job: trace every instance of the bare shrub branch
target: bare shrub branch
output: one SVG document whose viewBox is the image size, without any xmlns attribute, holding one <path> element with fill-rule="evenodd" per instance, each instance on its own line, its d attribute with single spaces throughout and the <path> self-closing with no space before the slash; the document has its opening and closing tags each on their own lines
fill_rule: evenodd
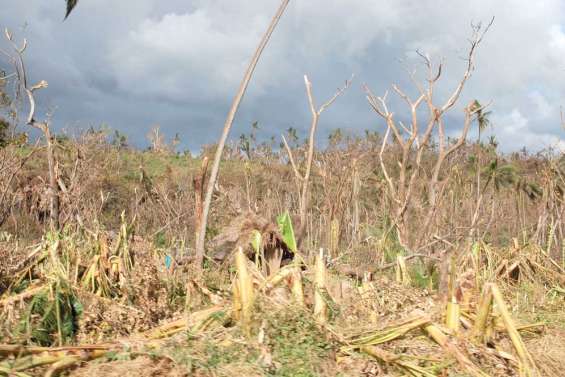
<svg viewBox="0 0 565 377">
<path fill-rule="evenodd" d="M 19 47 L 15 41 L 13 34 L 7 29 L 5 29 L 5 37 L 10 43 L 14 53 L 11 60 L 17 73 L 19 91 L 24 91 L 27 96 L 29 104 L 29 110 L 27 118 L 27 124 L 41 131 L 46 139 L 47 147 L 47 156 L 49 171 L 49 187 L 50 209 L 50 227 L 52 231 L 58 231 L 60 226 L 59 221 L 60 202 L 59 195 L 59 188 L 57 176 L 57 162 L 54 153 L 54 143 L 51 134 L 48 120 L 40 122 L 35 119 L 36 105 L 34 94 L 37 90 L 43 89 L 48 87 L 47 81 L 43 80 L 32 86 L 28 86 L 27 73 L 25 66 L 23 55 L 28 46 L 26 38 Z"/>
<path fill-rule="evenodd" d="M 441 77 L 443 70 L 442 62 L 435 68 L 429 56 L 419 51 L 415 51 L 422 59 L 427 71 L 426 86 L 422 85 L 415 77 L 414 73 L 408 74 L 420 94 L 416 99 L 412 99 L 398 85 L 392 85 L 393 92 L 409 107 L 410 123 L 405 125 L 402 121 L 397 121 L 394 113 L 390 111 L 387 105 L 387 91 L 383 97 L 375 96 L 368 87 L 364 86 L 368 103 L 378 116 L 386 122 L 386 131 L 379 154 L 380 165 L 387 185 L 390 198 L 395 205 L 394 222 L 401 244 L 408 249 L 417 248 L 429 239 L 428 229 L 433 221 L 438 201 L 438 191 L 440 187 L 440 175 L 446 159 L 464 144 L 472 122 L 481 108 L 477 108 L 471 103 L 464 109 L 464 121 L 461 133 L 453 143 L 449 142 L 445 131 L 444 114 L 456 104 L 466 83 L 474 70 L 474 62 L 477 49 L 493 22 L 494 18 L 484 29 L 481 25 L 473 25 L 469 49 L 466 58 L 465 70 L 456 87 L 441 106 L 435 105 L 433 97 L 435 85 Z M 406 212 L 414 203 L 413 195 L 417 177 L 426 173 L 421 169 L 425 153 L 432 149 L 433 134 L 437 134 L 437 157 L 429 173 L 427 203 L 418 203 L 418 208 L 427 207 L 422 234 L 412 238 L 413 242 L 408 242 L 408 234 L 415 234 L 408 230 L 405 217 Z M 390 170 L 390 165 L 385 164 L 385 151 L 389 143 L 389 136 L 392 132 L 393 142 L 399 147 L 401 156 L 398 162 L 398 171 L 393 175 Z M 419 110 L 423 104 L 427 107 L 428 117 L 423 125 L 420 125 Z"/>
<path fill-rule="evenodd" d="M 309 184 L 315 147 L 315 136 L 319 121 L 320 115 L 340 97 L 350 86 L 353 79 L 353 75 L 349 80 L 346 80 L 344 86 L 338 89 L 334 95 L 320 107 L 316 109 L 314 97 L 312 91 L 312 83 L 305 74 L 304 79 L 309 106 L 312 118 L 310 127 L 306 160 L 305 172 L 303 175 L 299 172 L 291 150 L 283 135 L 282 137 L 284 146 L 289 157 L 290 162 L 295 175 L 301 183 L 299 210 L 300 222 L 299 227 L 297 232 L 297 236 L 300 242 L 305 231 L 308 205 L 308 194 Z"/>
</svg>

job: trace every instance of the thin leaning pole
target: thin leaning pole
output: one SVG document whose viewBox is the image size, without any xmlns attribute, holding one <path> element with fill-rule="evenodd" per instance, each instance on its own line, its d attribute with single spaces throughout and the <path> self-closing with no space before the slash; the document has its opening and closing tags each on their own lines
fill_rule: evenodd
<svg viewBox="0 0 565 377">
<path fill-rule="evenodd" d="M 274 30 L 291 0 L 283 0 L 261 41 L 249 65 L 235 97 L 225 122 L 223 131 L 218 143 L 207 188 L 200 225 L 196 241 L 195 256 L 194 262 L 196 267 L 196 271 L 202 272 L 202 265 L 204 257 L 204 246 L 208 216 L 215 184 L 218 176 L 220 162 L 225 144 L 234 119 L 239 106 L 242 100 L 260 57 L 270 38 Z"/>
</svg>

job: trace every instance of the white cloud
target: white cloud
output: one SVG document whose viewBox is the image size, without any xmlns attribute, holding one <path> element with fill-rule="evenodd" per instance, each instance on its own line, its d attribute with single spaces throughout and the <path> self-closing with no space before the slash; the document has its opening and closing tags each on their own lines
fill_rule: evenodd
<svg viewBox="0 0 565 377">
<path fill-rule="evenodd" d="M 536 110 L 536 116 L 542 119 L 550 118 L 551 116 L 556 114 L 554 107 L 549 103 L 543 94 L 536 90 L 534 90 L 528 95 L 533 104 Z"/>
<path fill-rule="evenodd" d="M 549 37 L 548 45 L 550 53 L 556 57 L 562 56 L 561 54 L 565 53 L 565 35 L 560 25 L 556 24 L 550 26 L 548 31 Z"/>
<path fill-rule="evenodd" d="M 256 1 L 244 1 L 234 6 L 225 1 L 202 2 L 191 12 L 165 14 L 158 18 L 151 17 L 140 21 L 137 26 L 112 42 L 109 63 L 122 88 L 132 92 L 170 96 L 231 96 L 242 75 L 249 60 L 276 7 L 276 2 L 264 2 L 258 7 Z M 376 3 L 359 0 L 322 2 L 317 0 L 313 1 L 291 3 L 286 16 L 273 36 L 271 44 L 264 53 L 253 83 L 256 93 L 263 94 L 267 86 L 279 85 L 290 80 L 300 81 L 303 74 L 316 72 L 306 72 L 307 66 L 312 65 L 323 71 L 332 66 L 336 57 L 341 61 L 348 59 L 352 62 L 360 56 L 375 53 L 368 48 L 390 29 L 402 29 L 401 7 L 394 6 L 381 8 Z M 332 86 L 349 76 L 350 72 L 340 72 Z"/>
<path fill-rule="evenodd" d="M 157 95 L 177 100 L 200 96 L 211 99 L 228 94 L 228 89 L 232 89 L 239 81 L 250 51 L 252 51 L 258 30 L 251 24 L 246 34 L 236 31 L 223 30 L 215 27 L 213 17 L 203 8 L 192 13 L 180 14 L 166 14 L 160 20 L 145 19 L 135 29 L 130 31 L 125 37 L 114 42 L 111 47 L 110 64 L 121 88 L 126 91 L 150 95 Z"/>
<path fill-rule="evenodd" d="M 522 114 L 519 109 L 514 108 L 510 113 L 498 118 L 498 122 L 504 133 L 511 134 L 518 134 L 523 131 L 528 125 L 528 119 L 524 116 Z"/>
<path fill-rule="evenodd" d="M 502 140 L 502 149 L 507 151 L 516 149 L 516 146 L 525 147 L 531 151 L 536 151 L 550 147 L 565 153 L 565 141 L 557 135 L 536 130 L 536 126 L 531 124 L 529 119 L 522 114 L 520 110 L 515 108 L 509 113 L 498 116 L 493 119 L 496 125 L 495 134 L 498 140 Z"/>
<path fill-rule="evenodd" d="M 324 115 L 322 129 L 342 125 L 360 130 L 374 127 L 374 117 L 365 102 L 358 83 L 366 82 L 379 94 L 393 83 L 409 86 L 406 74 L 397 60 L 408 57 L 406 64 L 418 64 L 411 51 L 420 49 L 445 62 L 442 81 L 436 90 L 438 101 L 451 92 L 462 75 L 471 21 L 487 21 L 496 16 L 495 22 L 478 51 L 475 72 L 464 91 L 461 105 L 475 98 L 484 103 L 492 100 L 494 132 L 506 149 L 562 142 L 565 136 L 559 125 L 559 106 L 565 104 L 565 33 L 561 25 L 565 24 L 565 2 L 558 0 L 476 0 L 472 1 L 362 0 L 310 0 L 292 1 L 262 58 L 240 114 L 241 123 L 254 118 L 273 128 L 280 125 L 307 125 L 309 121 L 301 75 L 310 74 L 318 101 L 332 94 L 337 86 L 352 73 L 356 73 L 357 83 Z M 29 70 L 50 82 L 49 97 L 60 109 L 56 115 L 64 123 L 87 119 L 102 120 L 136 130 L 137 123 L 162 123 L 164 131 L 179 132 L 179 123 L 190 125 L 191 146 L 213 140 L 220 131 L 222 118 L 242 76 L 246 65 L 279 2 L 275 0 L 167 0 L 102 0 L 81 2 L 69 20 L 62 24 L 63 6 L 57 2 L 7 0 L 1 9 L 0 25 L 14 28 L 28 20 Z M 460 111 L 454 108 L 453 117 L 462 117 Z M 463 122 L 453 121 L 454 129 Z"/>
</svg>

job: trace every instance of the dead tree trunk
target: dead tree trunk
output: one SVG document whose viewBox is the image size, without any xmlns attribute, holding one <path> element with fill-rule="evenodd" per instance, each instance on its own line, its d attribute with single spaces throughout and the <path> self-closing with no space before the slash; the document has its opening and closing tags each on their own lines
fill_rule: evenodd
<svg viewBox="0 0 565 377">
<path fill-rule="evenodd" d="M 307 220 L 307 214 L 309 202 L 309 184 L 315 148 L 315 137 L 320 115 L 325 110 L 334 103 L 337 98 L 344 93 L 346 89 L 350 86 L 352 79 L 346 81 L 344 87 L 340 88 L 332 97 L 319 108 L 316 108 L 312 90 L 312 84 L 305 74 L 304 79 L 309 104 L 309 108 L 312 116 L 310 127 L 308 145 L 308 149 L 305 161 L 306 162 L 305 171 L 303 175 L 299 172 L 291 150 L 284 136 L 282 136 L 283 143 L 288 154 L 290 162 L 297 180 L 301 183 L 299 202 L 299 215 L 300 223 L 296 234 L 299 244 L 304 237 Z"/>
<path fill-rule="evenodd" d="M 54 143 L 51 135 L 48 121 L 40 122 L 35 119 L 36 104 L 34 95 L 35 91 L 46 88 L 48 86 L 47 82 L 43 80 L 32 86 L 28 86 L 27 75 L 24 62 L 23 55 L 27 47 L 27 40 L 24 39 L 22 45 L 18 46 L 14 40 L 13 35 L 6 28 L 5 36 L 12 45 L 15 55 L 12 60 L 16 73 L 20 90 L 26 93 L 29 103 L 29 111 L 27 119 L 27 124 L 41 131 L 46 140 L 49 181 L 49 201 L 50 213 L 49 215 L 51 231 L 58 231 L 60 227 L 59 218 L 60 207 L 59 190 L 57 175 L 57 164 L 54 147 Z"/>
</svg>

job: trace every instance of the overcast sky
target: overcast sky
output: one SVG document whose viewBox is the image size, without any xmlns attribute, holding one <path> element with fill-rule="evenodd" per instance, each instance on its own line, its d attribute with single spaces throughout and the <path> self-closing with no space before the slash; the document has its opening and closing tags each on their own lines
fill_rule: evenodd
<svg viewBox="0 0 565 377">
<path fill-rule="evenodd" d="M 437 91 L 438 103 L 455 87 L 463 72 L 471 21 L 487 23 L 495 15 L 495 22 L 478 51 L 475 71 L 465 90 L 459 106 L 449 114 L 448 128 L 453 136 L 461 127 L 462 106 L 475 98 L 482 103 L 492 102 L 492 131 L 506 152 L 525 146 L 534 151 L 553 145 L 565 150 L 565 134 L 560 125 L 560 106 L 565 104 L 565 2 L 560 0 L 427 0 L 291 0 L 289 7 L 264 54 L 235 121 L 232 138 L 249 131 L 252 121 L 259 121 L 262 137 L 278 136 L 292 125 L 304 136 L 310 122 L 303 81 L 304 73 L 311 77 L 317 102 L 323 102 L 354 73 L 355 79 L 349 91 L 321 116 L 319 138 L 324 139 L 335 127 L 357 133 L 367 129 L 383 132 L 383 122 L 373 114 L 360 87 L 366 82 L 376 94 L 383 94 L 394 82 L 411 91 L 405 68 L 423 68 L 413 52 L 417 49 L 429 53 L 432 58 L 444 61 L 443 77 Z M 196 151 L 201 144 L 214 142 L 218 137 L 231 102 L 251 55 L 279 4 L 278 0 L 82 0 L 67 21 L 62 22 L 65 5 L 63 0 L 1 0 L 0 25 L 29 40 L 27 55 L 28 69 L 33 80 L 46 79 L 50 85 L 38 98 L 44 106 L 55 109 L 53 123 L 56 129 L 73 131 L 104 123 L 125 133 L 135 145 L 144 145 L 146 132 L 156 123 L 170 139 L 178 132 L 183 147 Z M 399 116 L 407 112 L 403 106 L 393 106 Z"/>
</svg>

